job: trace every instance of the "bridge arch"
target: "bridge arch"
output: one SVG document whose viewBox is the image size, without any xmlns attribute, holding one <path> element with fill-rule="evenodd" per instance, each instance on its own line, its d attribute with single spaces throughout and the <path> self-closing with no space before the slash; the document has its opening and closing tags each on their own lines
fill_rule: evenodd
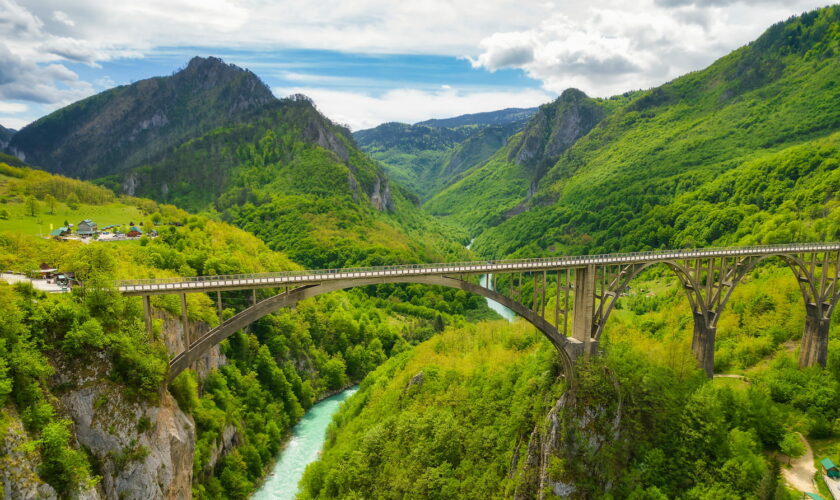
<svg viewBox="0 0 840 500">
<path fill-rule="evenodd" d="M 603 295 L 602 303 L 592 324 L 592 338 L 598 342 L 618 298 L 627 290 L 631 281 L 646 269 L 659 264 L 667 265 L 681 282 L 694 316 L 694 334 L 691 348 L 709 377 L 713 370 L 716 329 L 719 317 L 723 312 L 733 291 L 743 278 L 763 262 L 772 258 L 778 258 L 794 273 L 805 303 L 806 322 L 800 357 L 800 366 L 825 365 L 830 317 L 840 298 L 840 292 L 836 284 L 832 287 L 837 278 L 830 278 L 831 259 L 827 256 L 820 263 L 814 253 L 810 263 L 795 254 L 780 253 L 761 255 L 751 255 L 735 259 L 730 266 L 720 261 L 709 260 L 701 265 L 699 259 L 694 266 L 688 261 L 668 260 L 625 265 Z M 822 275 L 818 277 L 814 270 L 822 265 Z"/>
<path fill-rule="evenodd" d="M 573 361 L 582 349 L 580 341 L 563 336 L 557 329 L 542 317 L 518 302 L 485 287 L 463 280 L 446 276 L 420 275 L 370 278 L 365 280 L 355 279 L 340 279 L 302 286 L 263 300 L 233 316 L 208 332 L 171 360 L 169 367 L 169 380 L 172 380 L 213 347 L 236 332 L 257 320 L 282 308 L 293 307 L 302 300 L 335 291 L 356 287 L 381 284 L 406 283 L 433 285 L 459 289 L 480 295 L 495 301 L 510 309 L 536 327 L 554 346 L 558 352 L 567 378 L 573 375 Z"/>
</svg>

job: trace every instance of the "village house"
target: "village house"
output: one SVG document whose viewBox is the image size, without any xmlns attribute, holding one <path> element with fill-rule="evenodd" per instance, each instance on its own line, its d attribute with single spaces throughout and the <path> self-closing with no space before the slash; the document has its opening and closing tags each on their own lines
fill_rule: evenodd
<svg viewBox="0 0 840 500">
<path fill-rule="evenodd" d="M 59 237 L 63 237 L 69 235 L 71 232 L 70 228 L 66 226 L 62 226 L 60 227 L 55 229 L 50 232 L 50 236 L 58 238 Z"/>
<path fill-rule="evenodd" d="M 840 478 L 840 470 L 834 463 L 830 458 L 823 458 L 820 462 L 825 474 L 832 479 L 836 479 Z"/>
<path fill-rule="evenodd" d="M 92 236 L 98 233 L 98 228 L 96 223 L 89 219 L 85 219 L 79 223 L 76 230 L 76 234 L 79 236 L 84 237 Z"/>
<path fill-rule="evenodd" d="M 143 234 L 142 230 L 135 226 L 131 226 L 128 231 L 126 235 L 130 238 L 134 238 L 142 236 Z"/>
</svg>

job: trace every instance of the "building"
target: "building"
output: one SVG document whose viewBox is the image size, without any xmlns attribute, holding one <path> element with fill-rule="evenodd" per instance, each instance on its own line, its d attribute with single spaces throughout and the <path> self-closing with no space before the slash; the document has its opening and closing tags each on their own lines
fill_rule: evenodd
<svg viewBox="0 0 840 500">
<path fill-rule="evenodd" d="M 133 238 L 142 236 L 143 234 L 142 230 L 135 226 L 131 226 L 128 231 L 127 234 L 128 237 Z"/>
<path fill-rule="evenodd" d="M 827 476 L 831 478 L 836 479 L 840 478 L 840 470 L 834 463 L 830 458 L 823 458 L 820 462 L 824 471 Z"/>
<path fill-rule="evenodd" d="M 76 230 L 76 234 L 83 237 L 92 236 L 98 233 L 98 229 L 97 224 L 93 221 L 89 219 L 85 219 L 79 223 Z"/>
<path fill-rule="evenodd" d="M 71 231 L 70 231 L 69 227 L 65 226 L 62 226 L 51 231 L 50 234 L 51 237 L 63 237 L 69 235 Z"/>
</svg>

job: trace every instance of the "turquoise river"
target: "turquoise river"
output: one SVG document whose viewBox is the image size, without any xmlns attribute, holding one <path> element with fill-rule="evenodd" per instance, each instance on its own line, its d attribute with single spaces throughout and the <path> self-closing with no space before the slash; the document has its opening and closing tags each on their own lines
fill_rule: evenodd
<svg viewBox="0 0 840 500">
<path fill-rule="evenodd" d="M 331 423 L 333 414 L 337 411 L 342 402 L 357 391 L 357 387 L 353 387 L 319 402 L 309 409 L 298 424 L 293 428 L 292 436 L 283 450 L 274 468 L 260 489 L 253 495 L 252 500 L 283 500 L 295 498 L 298 491 L 298 484 L 307 465 L 317 459 L 323 447 L 327 427 Z"/>
</svg>

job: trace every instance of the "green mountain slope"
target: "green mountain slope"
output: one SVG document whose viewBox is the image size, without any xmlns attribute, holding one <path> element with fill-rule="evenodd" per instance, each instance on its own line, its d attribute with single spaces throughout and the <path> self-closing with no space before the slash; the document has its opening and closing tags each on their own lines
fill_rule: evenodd
<svg viewBox="0 0 840 500">
<path fill-rule="evenodd" d="M 681 77 L 661 87 L 642 93 L 610 113 L 598 126 L 561 155 L 544 176 L 534 194 L 522 207 L 524 211 L 478 237 L 474 248 L 488 255 L 508 255 L 520 249 L 521 253 L 628 250 L 756 241 L 789 241 L 793 239 L 836 239 L 837 173 L 837 132 L 840 128 L 840 6 L 815 11 L 774 26 L 754 42 L 721 59 L 707 69 Z M 437 214 L 452 205 L 473 206 L 482 203 L 479 188 L 446 204 L 432 199 L 428 207 Z M 755 231 L 763 221 L 774 219 L 783 226 L 759 235 Z M 453 218 L 469 225 L 482 214 L 470 217 L 455 211 Z M 813 231 L 805 231 L 793 218 L 814 220 Z"/>
<path fill-rule="evenodd" d="M 304 95 L 277 100 L 254 74 L 213 58 L 194 58 L 185 68 L 171 76 L 149 79 L 102 93 L 52 113 L 15 134 L 10 150 L 45 169 L 85 178 L 94 178 L 118 192 L 151 198 L 195 212 L 208 211 L 226 221 L 245 228 L 307 267 L 335 267 L 347 264 L 412 262 L 418 260 L 440 260 L 463 253 L 459 243 L 465 237 L 431 219 L 417 208 L 411 195 L 391 183 L 379 166 L 357 148 L 348 130 L 329 121 Z"/>
<path fill-rule="evenodd" d="M 68 106 L 38 120 L 20 130 L 9 144 L 10 151 L 31 165 L 36 165 L 49 171 L 79 178 L 90 179 L 122 171 L 162 157 L 174 146 L 223 125 L 246 122 L 256 113 L 276 101 L 268 88 L 252 72 L 224 63 L 219 59 L 195 57 L 181 70 L 171 76 L 152 78 L 111 89 Z"/>
<path fill-rule="evenodd" d="M 361 149 L 382 163 L 389 175 L 403 185 L 410 189 L 422 199 L 427 199 L 455 181 L 467 170 L 486 161 L 497 150 L 505 144 L 508 138 L 522 128 L 526 120 L 532 116 L 537 109 L 511 109 L 467 115 L 446 119 L 432 119 L 412 125 L 397 123 L 387 123 L 371 129 L 358 131 L 353 134 Z"/>
<path fill-rule="evenodd" d="M 465 173 L 462 178 L 437 194 L 423 206 L 431 214 L 444 217 L 464 227 L 474 236 L 487 227 L 496 225 L 511 216 L 522 211 L 534 193 L 537 184 L 558 156 L 599 123 L 623 98 L 616 98 L 609 101 L 588 98 L 584 93 L 574 89 L 568 89 L 552 103 L 541 106 L 522 132 L 513 137 L 485 163 Z"/>
</svg>

